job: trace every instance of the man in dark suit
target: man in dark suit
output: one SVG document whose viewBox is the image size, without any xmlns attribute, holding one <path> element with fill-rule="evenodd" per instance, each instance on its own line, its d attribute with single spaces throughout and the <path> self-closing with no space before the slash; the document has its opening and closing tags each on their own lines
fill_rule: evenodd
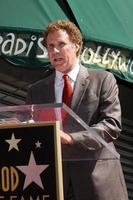
<svg viewBox="0 0 133 200">
<path fill-rule="evenodd" d="M 117 139 L 121 130 L 121 111 L 118 96 L 118 89 L 115 78 L 110 72 L 87 69 L 79 63 L 79 55 L 82 45 L 82 36 L 78 28 L 71 22 L 64 20 L 60 20 L 49 24 L 44 33 L 44 41 L 47 46 L 49 58 L 51 63 L 55 69 L 51 75 L 44 79 L 34 84 L 30 87 L 28 92 L 27 103 L 37 104 L 54 103 L 58 103 L 62 102 L 62 97 L 64 82 L 63 75 L 66 74 L 69 76 L 70 83 L 72 90 L 71 102 L 70 107 L 82 120 L 87 123 L 89 127 L 87 131 L 80 131 L 67 133 L 62 131 L 60 133 L 62 146 L 63 166 L 64 194 L 66 200 L 128 200 L 127 192 L 123 175 L 119 159 L 115 159 L 112 153 L 100 143 L 94 135 L 98 135 L 115 150 L 113 140 Z M 69 162 L 65 160 L 70 159 Z"/>
</svg>

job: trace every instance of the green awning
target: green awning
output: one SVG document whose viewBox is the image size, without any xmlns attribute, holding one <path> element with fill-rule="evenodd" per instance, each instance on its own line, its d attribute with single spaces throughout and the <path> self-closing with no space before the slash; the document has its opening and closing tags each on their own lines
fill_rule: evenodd
<svg viewBox="0 0 133 200">
<path fill-rule="evenodd" d="M 0 3 L 0 29 L 17 30 L 42 32 L 43 29 L 44 31 L 44 26 L 46 26 L 49 22 L 54 21 L 61 18 L 67 19 L 67 17 L 59 5 L 55 0 L 12 0 L 14 1 L 8 0 L 1 0 Z"/>
<path fill-rule="evenodd" d="M 48 64 L 48 60 L 45 55 L 45 50 L 42 46 L 39 40 L 42 36 L 43 31 L 46 25 L 50 22 L 55 21 L 59 19 L 68 19 L 67 14 L 66 16 L 67 10 L 66 8 L 65 13 L 62 8 L 63 4 L 59 5 L 57 1 L 53 0 L 25 0 L 12 0 L 14 1 L 6 0 L 1 0 L 0 5 L 0 53 L 2 57 L 3 57 L 12 64 L 16 65 L 16 66 L 36 68 L 37 67 L 45 67 L 46 64 Z"/>
<path fill-rule="evenodd" d="M 85 1 L 77 0 L 69 0 L 65 1 L 59 0 L 13 0 L 15 1 L 7 0 L 1 0 L 0 11 L 0 56 L 4 57 L 8 61 L 14 65 L 28 68 L 45 67 L 49 62 L 46 49 L 42 44 L 43 39 L 42 34 L 45 27 L 48 23 L 60 19 L 69 19 L 78 25 L 83 35 L 84 43 L 83 54 L 81 55 L 81 59 L 87 67 L 109 70 L 122 79 L 131 82 L 133 82 L 133 41 L 132 37 L 133 35 L 133 22 L 132 18 L 133 2 L 132 0 L 83 0 Z"/>
<path fill-rule="evenodd" d="M 117 46 L 121 47 L 125 47 L 133 50 L 133 1 L 131 0 L 101 0 L 103 1 L 97 0 L 83 0 L 85 1 L 77 0 L 67 0 L 75 17 L 84 36 L 85 40 L 90 40 L 100 42 Z"/>
<path fill-rule="evenodd" d="M 85 45 L 81 59 L 88 67 L 106 70 L 109 70 L 117 76 L 122 79 L 133 83 L 133 52 L 132 54 L 133 46 L 133 19 L 132 21 L 133 13 L 133 0 L 101 0 L 103 1 L 95 0 L 87 0 L 83 1 L 79 0 L 73 1 L 75 0 L 67 0 L 75 18 L 81 30 L 84 37 L 85 42 L 84 47 Z"/>
</svg>

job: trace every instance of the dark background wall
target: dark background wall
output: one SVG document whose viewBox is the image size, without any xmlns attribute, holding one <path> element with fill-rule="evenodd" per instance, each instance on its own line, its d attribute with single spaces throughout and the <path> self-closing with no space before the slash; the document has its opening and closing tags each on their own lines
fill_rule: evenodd
<svg viewBox="0 0 133 200">
<path fill-rule="evenodd" d="M 121 158 L 121 162 L 125 178 L 129 196 L 129 200 L 132 200 L 133 198 L 133 84 L 131 83 L 126 82 L 119 79 L 117 79 L 118 83 L 119 91 L 119 95 L 122 111 L 122 132 L 115 144 L 117 149 L 120 154 Z"/>
<path fill-rule="evenodd" d="M 121 80 L 119 79 L 117 79 L 119 90 L 119 96 L 121 104 L 122 110 L 122 117 L 133 121 L 133 83 L 129 83 Z"/>
</svg>

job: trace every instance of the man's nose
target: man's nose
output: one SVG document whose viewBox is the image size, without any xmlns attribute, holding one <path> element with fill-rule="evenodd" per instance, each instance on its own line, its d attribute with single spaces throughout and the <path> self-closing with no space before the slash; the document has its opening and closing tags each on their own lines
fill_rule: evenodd
<svg viewBox="0 0 133 200">
<path fill-rule="evenodd" d="M 60 52 L 60 51 L 59 47 L 53 47 L 53 51 L 56 52 Z"/>
</svg>

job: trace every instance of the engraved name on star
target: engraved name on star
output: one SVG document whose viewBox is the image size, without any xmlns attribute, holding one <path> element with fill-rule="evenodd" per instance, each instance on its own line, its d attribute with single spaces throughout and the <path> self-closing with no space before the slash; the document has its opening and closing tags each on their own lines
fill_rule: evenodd
<svg viewBox="0 0 133 200">
<path fill-rule="evenodd" d="M 12 133 L 11 139 L 4 140 L 9 144 L 9 148 L 8 151 L 12 151 L 10 150 L 15 149 L 18 151 L 19 151 L 18 147 L 18 143 L 22 140 L 20 139 L 16 139 L 14 135 L 14 133 Z"/>
<path fill-rule="evenodd" d="M 34 157 L 33 152 L 31 152 L 31 153 L 28 165 L 20 166 L 16 166 L 18 169 L 24 173 L 26 177 L 25 176 L 25 180 L 23 189 L 24 189 L 28 186 L 33 182 L 37 184 L 40 188 L 44 189 L 40 175 L 49 165 L 37 165 Z"/>
</svg>

